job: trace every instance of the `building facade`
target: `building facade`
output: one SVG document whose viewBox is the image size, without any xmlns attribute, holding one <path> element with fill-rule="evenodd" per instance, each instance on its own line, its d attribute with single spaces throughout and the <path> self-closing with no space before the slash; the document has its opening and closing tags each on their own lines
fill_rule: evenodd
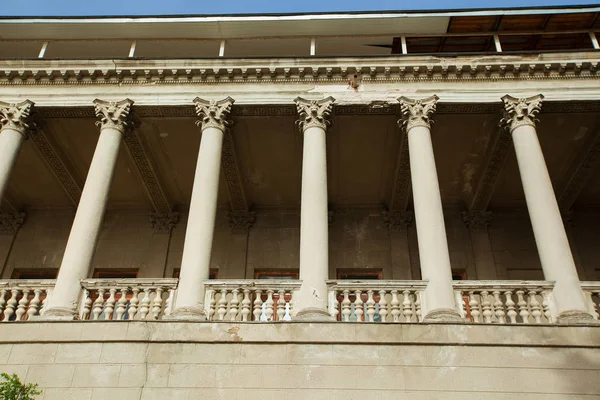
<svg viewBox="0 0 600 400">
<path fill-rule="evenodd" d="M 282 15 L 0 19 L 0 316 L 0 369 L 41 385 L 43 399 L 282 399 L 414 398 L 419 399 L 600 399 L 599 265 L 600 209 L 600 84 L 598 80 L 600 7 L 436 12 L 397 12 Z"/>
</svg>

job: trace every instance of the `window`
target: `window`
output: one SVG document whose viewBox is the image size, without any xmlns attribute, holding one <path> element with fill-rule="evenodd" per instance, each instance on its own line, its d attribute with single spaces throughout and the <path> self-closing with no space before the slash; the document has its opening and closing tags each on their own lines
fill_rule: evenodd
<svg viewBox="0 0 600 400">
<path fill-rule="evenodd" d="M 58 269 L 54 268 L 40 268 L 36 269 L 16 269 L 12 271 L 11 279 L 56 279 L 58 273 Z"/>
<path fill-rule="evenodd" d="M 217 279 L 218 275 L 218 269 L 216 268 L 210 268 L 209 277 L 211 280 Z M 173 271 L 173 278 L 177 278 L 178 279 L 180 275 L 180 272 L 181 268 L 175 268 Z"/>
<path fill-rule="evenodd" d="M 466 294 L 462 296 L 466 318 L 467 318 L 472 322 L 473 322 L 473 318 L 472 318 L 469 300 L 469 296 Z M 465 280 L 467 279 L 467 275 L 465 270 L 452 270 L 452 277 L 453 281 L 461 280 Z"/>
<path fill-rule="evenodd" d="M 382 280 L 382 269 L 337 269 L 337 280 Z"/>
<path fill-rule="evenodd" d="M 274 269 L 270 270 L 255 270 L 254 279 L 272 279 L 285 280 L 292 279 L 290 280 L 299 279 L 299 273 L 297 269 Z"/>
<path fill-rule="evenodd" d="M 104 279 L 133 279 L 137 278 L 138 269 L 95 269 L 94 271 L 93 278 Z"/>
<path fill-rule="evenodd" d="M 359 281 L 372 280 L 382 280 L 382 269 L 337 269 L 337 280 L 355 280 Z M 365 315 L 367 315 L 367 310 L 368 292 L 362 292 L 360 296 L 362 303 L 363 312 L 360 318 L 361 321 L 365 322 Z M 380 297 L 379 293 L 373 293 L 373 299 L 375 302 L 375 309 L 374 322 L 381 322 L 381 317 L 379 313 L 379 305 Z M 350 321 L 357 321 L 358 317 L 355 312 L 356 293 L 352 293 L 349 297 L 351 304 L 351 308 Z M 338 304 L 341 304 L 344 298 L 343 294 L 337 297 Z M 341 321 L 341 313 L 338 312 L 337 319 Z"/>
</svg>

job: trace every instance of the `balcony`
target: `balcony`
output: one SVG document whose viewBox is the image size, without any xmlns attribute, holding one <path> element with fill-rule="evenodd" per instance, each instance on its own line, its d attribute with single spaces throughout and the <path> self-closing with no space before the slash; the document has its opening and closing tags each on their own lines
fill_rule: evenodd
<svg viewBox="0 0 600 400">
<path fill-rule="evenodd" d="M 546 281 L 454 281 L 454 289 L 457 308 L 465 323 L 507 325 L 556 324 L 556 312 L 553 296 L 553 283 Z M 81 298 L 78 315 L 80 321 L 147 321 L 168 319 L 171 313 L 179 279 L 160 279 L 86 279 L 81 281 Z M 339 322 L 372 323 L 422 323 L 422 294 L 427 286 L 427 281 L 328 281 L 329 295 L 328 307 L 331 315 Z M 294 294 L 300 287 L 301 282 L 297 280 L 210 280 L 205 283 L 205 309 L 208 321 L 249 322 L 263 323 L 293 321 L 295 313 L 293 306 Z M 35 320 L 43 317 L 46 304 L 51 297 L 56 280 L 26 280 L 13 279 L 0 281 L 0 317 L 2 322 L 19 322 Z M 582 282 L 581 286 L 585 296 L 589 312 L 598 320 L 600 307 L 600 282 Z"/>
</svg>

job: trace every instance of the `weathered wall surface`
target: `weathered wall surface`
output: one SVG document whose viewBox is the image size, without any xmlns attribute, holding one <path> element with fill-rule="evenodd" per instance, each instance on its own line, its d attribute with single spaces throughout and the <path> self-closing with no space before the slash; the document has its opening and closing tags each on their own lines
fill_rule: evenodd
<svg viewBox="0 0 600 400">
<path fill-rule="evenodd" d="M 380 210 L 356 208 L 335 210 L 330 226 L 330 278 L 335 280 L 337 268 L 356 269 L 381 269 L 384 279 L 420 279 L 417 235 L 414 223 L 402 232 L 390 231 L 383 221 Z M 222 210 L 217 214 L 211 267 L 218 270 L 218 279 L 246 278 L 252 279 L 256 270 L 288 269 L 297 270 L 299 265 L 300 215 L 296 210 L 265 210 L 257 212 L 255 223 L 249 232 L 230 229 L 226 211 Z M 109 210 L 106 215 L 93 263 L 93 269 L 122 268 L 138 268 L 140 278 L 161 277 L 173 277 L 174 270 L 180 266 L 186 229 L 187 215 L 183 212 L 171 235 L 153 232 L 147 213 L 123 210 Z M 7 235 L 0 236 L 0 263 L 4 264 L 3 278 L 10 277 L 14 268 L 59 268 L 74 215 L 73 210 L 31 210 L 14 240 Z M 509 279 L 544 279 L 530 223 L 526 211 L 496 212 L 488 232 L 496 270 L 489 272 L 499 278 L 504 274 Z M 596 239 L 600 233 L 600 214 L 576 214 L 567 228 L 571 238 L 574 255 L 582 280 L 595 280 L 599 278 L 596 261 L 600 255 Z M 467 279 L 479 279 L 469 230 L 463 222 L 460 209 L 445 209 L 445 221 L 453 271 L 466 272 Z"/>
<path fill-rule="evenodd" d="M 529 399 L 600 399 L 600 328 L 578 327 L 415 325 L 377 325 L 332 323 L 310 324 L 253 324 L 157 322 L 72 322 L 4 324 L 0 330 L 0 370 L 40 384 L 44 400 L 165 399 L 322 399 L 407 398 L 423 400 L 460 399 Z"/>
</svg>

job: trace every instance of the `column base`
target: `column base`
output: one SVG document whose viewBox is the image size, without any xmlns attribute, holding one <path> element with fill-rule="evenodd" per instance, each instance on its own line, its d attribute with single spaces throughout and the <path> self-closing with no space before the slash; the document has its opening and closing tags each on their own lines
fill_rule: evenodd
<svg viewBox="0 0 600 400">
<path fill-rule="evenodd" d="M 556 319 L 558 324 L 571 325 L 600 325 L 600 321 L 594 319 L 593 316 L 586 312 L 578 310 L 567 310 L 569 311 L 564 311 L 559 314 Z"/>
<path fill-rule="evenodd" d="M 453 322 L 457 323 L 460 322 L 464 322 L 463 318 L 460 315 L 456 310 L 452 309 L 434 309 L 436 310 L 429 311 L 424 318 L 422 322 Z"/>
<path fill-rule="evenodd" d="M 43 315 L 38 319 L 43 320 L 54 320 L 69 321 L 78 320 L 79 318 L 75 310 L 67 308 L 55 307 L 57 308 L 51 308 L 45 311 Z"/>
<path fill-rule="evenodd" d="M 164 320 L 185 320 L 204 321 L 208 320 L 204 309 L 200 308 L 192 307 L 182 307 L 175 310 L 168 316 L 161 318 Z"/>
<path fill-rule="evenodd" d="M 313 322 L 317 322 L 321 321 L 326 322 L 331 322 L 336 319 L 326 310 L 318 308 L 305 308 L 296 313 L 295 317 L 293 317 L 293 321 Z"/>
</svg>

